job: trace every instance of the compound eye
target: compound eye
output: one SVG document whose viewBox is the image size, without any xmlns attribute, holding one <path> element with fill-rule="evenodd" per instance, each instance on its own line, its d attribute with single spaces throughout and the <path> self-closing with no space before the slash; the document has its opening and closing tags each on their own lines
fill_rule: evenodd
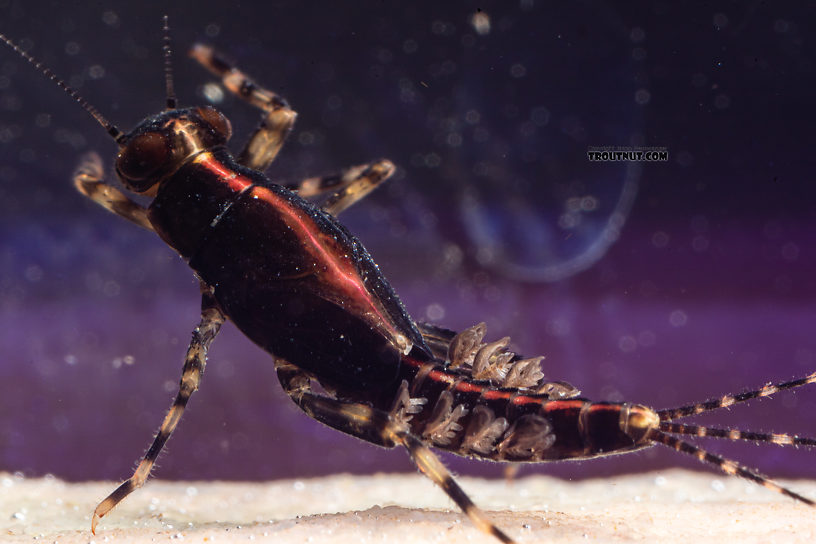
<svg viewBox="0 0 816 544">
<path fill-rule="evenodd" d="M 158 180 L 150 178 L 156 173 L 167 163 L 171 156 L 169 143 L 163 134 L 156 132 L 150 132 L 137 136 L 127 143 L 125 147 L 120 151 L 117 161 L 117 170 L 128 188 L 135 192 L 143 192 L 153 186 Z"/>
<path fill-rule="evenodd" d="M 214 131 L 226 142 L 232 136 L 232 129 L 230 121 L 221 113 L 217 110 L 209 106 L 205 106 L 197 109 L 197 112 L 201 119 L 211 126 Z"/>
</svg>

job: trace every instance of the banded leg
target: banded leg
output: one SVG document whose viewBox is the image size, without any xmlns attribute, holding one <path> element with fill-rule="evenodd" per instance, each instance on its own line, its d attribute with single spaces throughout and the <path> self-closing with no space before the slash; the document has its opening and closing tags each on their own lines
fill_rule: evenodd
<svg viewBox="0 0 816 544">
<path fill-rule="evenodd" d="M 455 331 L 429 323 L 423 322 L 417 322 L 416 326 L 437 359 L 444 361 L 448 358 L 448 354 L 451 343 L 457 335 Z"/>
<path fill-rule="evenodd" d="M 388 160 L 381 160 L 372 164 L 368 164 L 351 167 L 338 174 L 321 177 L 308 178 L 295 185 L 286 187 L 298 193 L 300 197 L 308 198 L 322 195 L 330 191 L 335 191 L 320 205 L 323 210 L 335 216 L 366 196 L 386 180 L 393 175 L 395 168 L 394 164 Z"/>
<path fill-rule="evenodd" d="M 146 208 L 133 201 L 120 190 L 104 182 L 104 177 L 102 163 L 98 154 L 92 152 L 83 156 L 79 165 L 73 176 L 73 182 L 78 191 L 98 204 L 110 211 L 146 229 L 153 231 L 153 227 L 148 218 Z"/>
<path fill-rule="evenodd" d="M 96 507 L 93 516 L 91 529 L 93 534 L 100 519 L 131 493 L 144 484 L 159 454 L 180 420 L 190 396 L 198 389 L 206 363 L 207 352 L 225 319 L 212 296 L 210 289 L 202 283 L 202 307 L 200 323 L 194 331 L 186 356 L 178 393 L 149 449 L 135 471 L 132 477 L 125 481 Z"/>
<path fill-rule="evenodd" d="M 404 446 L 417 468 L 441 488 L 470 519 L 479 530 L 495 537 L 502 542 L 509 543 L 515 542 L 491 522 L 487 518 L 483 511 L 477 507 L 457 483 L 435 454 L 418 438 L 411 434 L 406 424 L 390 414 L 363 404 L 335 399 L 311 392 L 309 377 L 294 366 L 285 362 L 278 361 L 276 365 L 279 378 L 284 389 L 300 408 L 311 417 L 331 427 L 365 440 L 385 447 Z"/>
<path fill-rule="evenodd" d="M 189 55 L 222 80 L 224 87 L 231 92 L 264 112 L 259 125 L 251 136 L 238 158 L 239 163 L 254 170 L 265 171 L 274 160 L 294 124 L 297 114 L 282 97 L 256 84 L 253 80 L 208 46 L 196 43 L 190 51 Z"/>
<path fill-rule="evenodd" d="M 419 470 L 437 484 L 457 505 L 470 519 L 479 530 L 496 538 L 501 542 L 509 544 L 515 542 L 491 522 L 487 518 L 482 510 L 477 507 L 459 486 L 450 473 L 434 453 L 417 438 L 409 433 L 403 432 L 394 434 L 396 440 L 406 447 L 411 458 Z"/>
<path fill-rule="evenodd" d="M 396 168 L 392 162 L 384 158 L 374 163 L 351 167 L 339 174 L 305 179 L 296 185 L 286 186 L 304 198 L 319 196 L 330 191 L 335 191 L 320 206 L 325 211 L 335 216 L 344 210 L 362 199 L 382 183 L 393 175 Z"/>
</svg>

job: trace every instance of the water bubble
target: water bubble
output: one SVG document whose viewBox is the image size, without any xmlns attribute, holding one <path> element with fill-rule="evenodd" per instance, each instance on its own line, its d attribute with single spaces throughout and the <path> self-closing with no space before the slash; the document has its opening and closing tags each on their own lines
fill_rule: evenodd
<svg viewBox="0 0 816 544">
<path fill-rule="evenodd" d="M 486 35 L 490 33 L 491 28 L 491 24 L 490 17 L 483 11 L 479 10 L 471 16 L 470 21 L 472 26 L 476 32 L 480 35 Z"/>
<path fill-rule="evenodd" d="M 671 312 L 669 317 L 669 321 L 672 326 L 677 327 L 682 327 L 686 325 L 688 320 L 688 315 L 682 310 L 678 309 Z"/>
</svg>

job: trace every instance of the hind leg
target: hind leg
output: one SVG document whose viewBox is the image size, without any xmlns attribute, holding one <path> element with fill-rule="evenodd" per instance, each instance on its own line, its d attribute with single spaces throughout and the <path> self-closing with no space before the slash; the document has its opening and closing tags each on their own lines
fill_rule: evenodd
<svg viewBox="0 0 816 544">
<path fill-rule="evenodd" d="M 311 417 L 333 428 L 375 444 L 386 447 L 404 446 L 415 466 L 441 488 L 471 520 L 478 529 L 495 537 L 502 542 L 509 543 L 515 542 L 491 522 L 487 518 L 483 511 L 477 507 L 462 489 L 435 454 L 417 437 L 410 432 L 408 425 L 398 416 L 397 407 L 390 413 L 375 409 L 365 404 L 349 402 L 314 393 L 311 390 L 309 377 L 293 365 L 279 361 L 276 364 L 278 376 L 285 391 L 299 407 Z"/>
</svg>

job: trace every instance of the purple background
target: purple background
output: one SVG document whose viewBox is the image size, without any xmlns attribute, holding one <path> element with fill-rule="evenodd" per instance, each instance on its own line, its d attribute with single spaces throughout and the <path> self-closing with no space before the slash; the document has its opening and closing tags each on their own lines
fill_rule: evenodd
<svg viewBox="0 0 816 544">
<path fill-rule="evenodd" d="M 662 1 L 616 11 L 602 3 L 580 3 L 568 13 L 532 0 L 510 3 L 373 2 L 354 10 L 339 4 L 221 2 L 171 9 L 177 90 L 182 104 L 201 103 L 200 89 L 211 78 L 181 54 L 195 40 L 210 41 L 263 83 L 287 96 L 300 115 L 296 130 L 269 175 L 274 179 L 298 179 L 385 156 L 401 166 L 395 180 L 343 215 L 343 221 L 363 240 L 414 316 L 458 330 L 485 319 L 491 339 L 510 334 L 520 353 L 546 355 L 545 373 L 579 386 L 589 399 L 628 400 L 665 408 L 803 375 L 816 369 L 813 153 L 814 10 L 780 3 L 683 8 Z M 103 211 L 74 192 L 68 179 L 82 151 L 99 150 L 109 166 L 116 148 L 86 114 L 6 48 L 0 52 L 0 468 L 34 476 L 49 473 L 72 480 L 124 478 L 147 447 L 175 392 L 186 344 L 198 317 L 198 289 L 190 271 L 158 239 Z M 159 463 L 158 477 L 169 479 L 259 479 L 335 473 L 414 470 L 403 452 L 381 450 L 323 427 L 300 413 L 281 391 L 267 356 L 228 325 L 214 345 L 202 387 Z M 0 28 L 77 87 L 101 111 L 124 129 L 163 106 L 160 16 L 140 3 L 0 1 Z M 557 227 L 566 197 L 594 195 L 604 211 L 617 197 L 627 174 L 640 188 L 619 240 L 593 268 L 554 283 L 519 281 L 507 263 L 542 268 L 566 262 L 602 235 L 591 213 L 573 236 Z M 815 435 L 816 391 L 805 389 L 702 418 L 705 423 Z M 634 455 L 527 469 L 575 478 L 698 464 L 662 447 Z M 778 477 L 816 477 L 812 451 L 708 442 L 711 447 Z M 586 147 L 633 143 L 668 148 L 670 161 L 640 165 L 587 162 Z M 258 114 L 229 97 L 220 106 L 234 122 L 237 150 Z M 445 457 L 461 473 L 499 475 L 499 466 Z M 478 6 L 491 17 L 491 31 L 479 36 L 468 21 Z"/>
</svg>

